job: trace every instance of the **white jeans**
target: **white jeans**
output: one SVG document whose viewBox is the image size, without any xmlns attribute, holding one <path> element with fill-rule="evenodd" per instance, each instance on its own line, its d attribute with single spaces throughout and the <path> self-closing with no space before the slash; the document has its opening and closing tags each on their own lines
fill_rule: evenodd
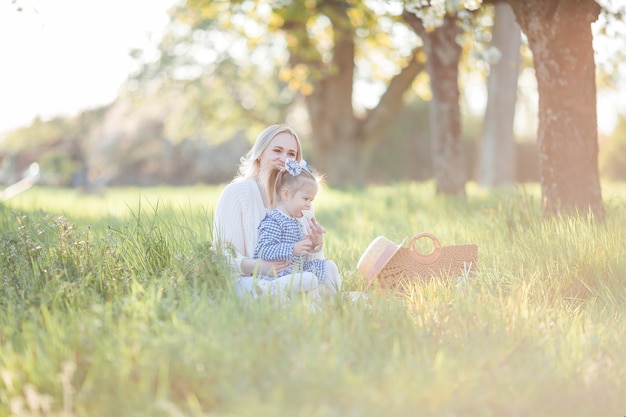
<svg viewBox="0 0 626 417">
<path fill-rule="evenodd" d="M 273 280 L 260 279 L 253 276 L 242 277 L 236 280 L 236 291 L 238 296 L 242 298 L 257 298 L 262 295 L 268 295 L 272 297 L 287 298 L 304 293 L 313 301 L 319 301 L 321 298 L 338 293 L 341 287 L 341 278 L 337 267 L 333 261 L 326 260 L 326 276 L 324 282 L 320 283 L 318 278 L 313 272 L 303 272 L 291 275 L 282 276 Z"/>
<path fill-rule="evenodd" d="M 321 290 L 325 295 L 329 295 L 336 294 L 341 291 L 341 278 L 340 274 L 336 265 L 333 261 L 329 260 L 325 260 L 325 266 L 326 274 L 324 282 L 321 284 L 322 288 Z"/>
</svg>

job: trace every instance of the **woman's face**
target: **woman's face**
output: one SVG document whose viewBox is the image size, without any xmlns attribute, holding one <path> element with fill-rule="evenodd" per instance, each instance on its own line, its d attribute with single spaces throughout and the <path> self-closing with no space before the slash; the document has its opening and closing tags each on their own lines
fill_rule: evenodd
<svg viewBox="0 0 626 417">
<path fill-rule="evenodd" d="M 274 137 L 259 158 L 260 171 L 264 171 L 273 167 L 284 167 L 286 158 L 291 158 L 296 159 L 298 153 L 297 140 L 288 132 L 281 132 Z"/>
</svg>

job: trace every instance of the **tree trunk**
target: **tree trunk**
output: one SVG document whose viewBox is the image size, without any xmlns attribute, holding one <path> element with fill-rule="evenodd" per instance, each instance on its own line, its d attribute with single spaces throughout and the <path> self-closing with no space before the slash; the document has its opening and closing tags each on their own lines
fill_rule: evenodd
<svg viewBox="0 0 626 417">
<path fill-rule="evenodd" d="M 365 179 L 372 154 L 368 151 L 369 147 L 358 137 L 350 136 L 336 142 L 331 150 L 322 154 L 316 153 L 316 167 L 321 166 L 320 170 L 324 173 L 329 184 L 336 186 L 355 185 L 359 186 L 365 184 Z"/>
<path fill-rule="evenodd" d="M 351 27 L 343 23 L 347 18 L 342 9 L 337 9 L 336 19 L 333 23 L 335 45 L 334 46 L 332 64 L 333 70 L 327 72 L 326 76 L 315 83 L 313 93 L 305 99 L 311 122 L 311 134 L 315 163 L 318 169 L 326 174 L 329 183 L 336 185 L 362 182 L 358 148 L 363 144 L 365 138 L 357 136 L 357 121 L 354 115 L 352 102 L 353 82 L 355 66 L 355 47 Z M 298 56 L 295 52 L 291 56 Z"/>
<path fill-rule="evenodd" d="M 521 31 L 515 20 L 515 16 L 509 4 L 499 1 L 495 6 L 495 18 L 492 36 L 492 46 L 498 49 L 501 54 L 500 60 L 491 66 L 488 82 L 488 98 L 484 121 L 480 153 L 479 176 L 478 181 L 481 185 L 490 186 L 513 186 L 516 180 L 514 120 L 520 59 Z"/>
<path fill-rule="evenodd" d="M 427 56 L 426 66 L 429 73 L 433 97 L 430 104 L 431 130 L 433 141 L 433 165 L 437 193 L 455 195 L 465 195 L 466 173 L 464 148 L 461 132 L 461 121 L 459 101 L 458 74 L 458 69 L 462 48 L 456 41 L 457 36 L 462 32 L 456 23 L 456 17 L 448 15 L 444 18 L 443 25 L 431 31 L 426 31 L 420 19 L 410 13 L 404 13 L 405 19 L 422 39 Z"/>
<path fill-rule="evenodd" d="M 528 38 L 529 45 L 533 54 L 539 94 L 539 110 L 538 141 L 541 184 L 544 214 L 548 216 L 591 212 L 599 221 L 604 219 L 604 213 L 598 167 L 598 143 L 596 101 L 595 66 L 591 25 L 598 17 L 600 9 L 594 0 L 508 0 L 513 7 L 517 19 Z"/>
<path fill-rule="evenodd" d="M 327 6 L 333 7 L 334 13 L 328 15 L 331 19 L 334 36 L 333 56 L 330 68 L 315 68 L 322 76 L 315 82 L 313 93 L 305 98 L 306 104 L 311 124 L 311 138 L 316 168 L 326 174 L 328 183 L 334 185 L 363 184 L 375 144 L 380 141 L 383 130 L 393 119 L 398 110 L 403 104 L 403 95 L 410 87 L 415 78 L 424 68 L 423 63 L 418 60 L 419 50 L 415 50 L 413 56 L 395 77 L 391 79 L 377 106 L 369 111 L 364 118 L 356 118 L 352 102 L 355 61 L 354 29 L 350 23 L 343 0 L 325 2 Z M 312 65 L 302 53 L 303 49 L 296 47 L 290 50 L 292 67 L 304 62 Z"/>
</svg>

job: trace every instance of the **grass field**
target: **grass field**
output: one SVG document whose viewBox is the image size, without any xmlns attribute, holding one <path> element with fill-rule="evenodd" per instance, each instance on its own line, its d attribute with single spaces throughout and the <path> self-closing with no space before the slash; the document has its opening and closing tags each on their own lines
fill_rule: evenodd
<svg viewBox="0 0 626 417">
<path fill-rule="evenodd" d="M 587 217 L 545 220 L 541 217 L 538 186 L 532 184 L 513 190 L 492 191 L 469 184 L 467 200 L 434 195 L 433 183 L 403 183 L 352 190 L 324 189 L 316 200 L 317 220 L 327 228 L 325 254 L 339 265 L 346 291 L 362 291 L 364 283 L 355 266 L 363 250 L 379 234 L 397 242 L 424 230 L 436 234 L 443 244 L 478 243 L 478 269 L 463 281 L 439 280 L 413 285 L 402 294 L 370 290 L 368 300 L 352 303 L 339 297 L 315 315 L 299 300 L 279 309 L 265 302 L 241 303 L 232 293 L 220 258 L 214 253 L 210 237 L 212 212 L 221 187 L 110 189 L 102 195 L 86 195 L 76 190 L 33 188 L 0 206 L 0 416 L 387 416 L 581 416 L 625 416 L 626 403 L 626 184 L 604 184 L 603 193 L 608 215 L 605 223 L 597 224 Z"/>
</svg>

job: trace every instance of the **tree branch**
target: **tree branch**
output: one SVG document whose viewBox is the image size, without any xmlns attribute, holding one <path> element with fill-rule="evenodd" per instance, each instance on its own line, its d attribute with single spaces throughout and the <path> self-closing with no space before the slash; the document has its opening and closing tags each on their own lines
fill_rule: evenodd
<svg viewBox="0 0 626 417">
<path fill-rule="evenodd" d="M 404 68 L 395 76 L 391 80 L 386 91 L 382 96 L 377 106 L 369 112 L 362 125 L 362 129 L 365 137 L 376 137 L 378 133 L 382 131 L 389 121 L 393 119 L 398 109 L 402 106 L 404 93 L 410 88 L 417 75 L 424 70 L 425 66 L 424 62 L 419 57 L 422 51 L 422 47 L 418 46 L 412 52 L 412 58 Z"/>
</svg>

